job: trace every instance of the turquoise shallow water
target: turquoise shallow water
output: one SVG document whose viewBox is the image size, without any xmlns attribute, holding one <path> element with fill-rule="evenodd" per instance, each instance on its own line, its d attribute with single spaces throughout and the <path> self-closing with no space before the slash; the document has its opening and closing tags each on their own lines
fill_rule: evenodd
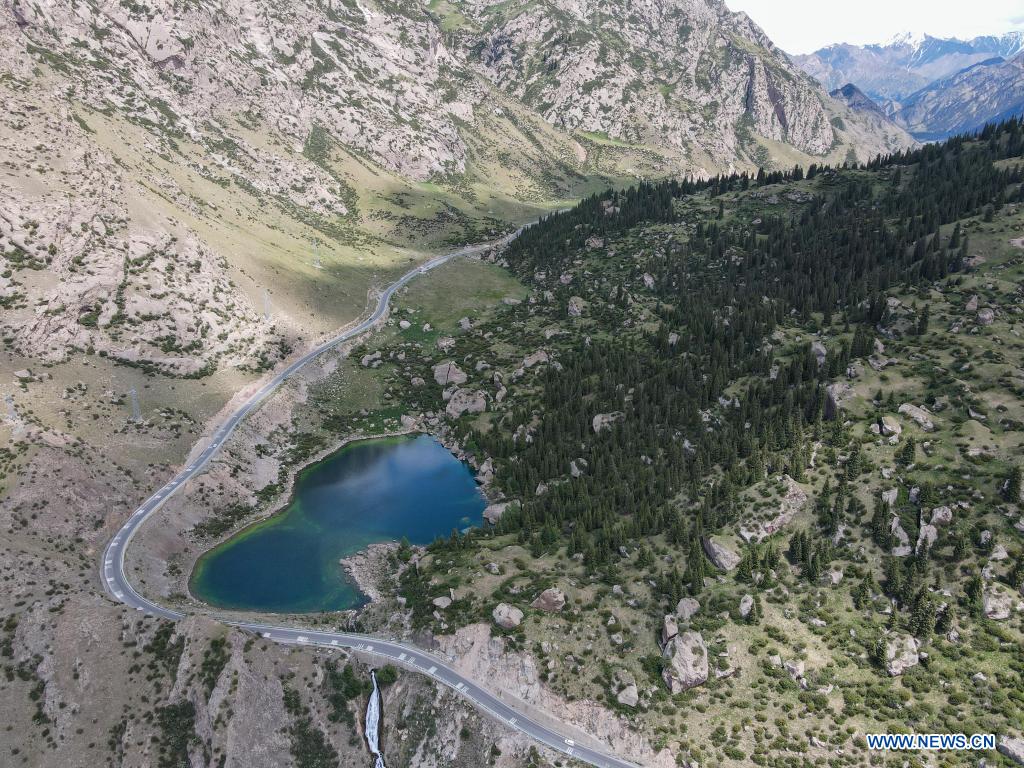
<svg viewBox="0 0 1024 768">
<path fill-rule="evenodd" d="M 199 559 L 189 584 L 195 597 L 218 607 L 269 612 L 309 612 L 341 610 L 360 606 L 365 598 L 346 577 L 337 561 L 375 542 L 407 538 L 413 544 L 425 544 L 458 528 L 481 524 L 485 501 L 468 468 L 432 437 L 420 436 L 357 441 L 299 473 L 291 502 L 282 512 L 237 534 Z"/>
</svg>

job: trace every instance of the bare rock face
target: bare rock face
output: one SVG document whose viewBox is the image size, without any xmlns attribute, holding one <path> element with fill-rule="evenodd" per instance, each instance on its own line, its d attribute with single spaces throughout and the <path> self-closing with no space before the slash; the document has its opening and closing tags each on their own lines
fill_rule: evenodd
<svg viewBox="0 0 1024 768">
<path fill-rule="evenodd" d="M 456 385 L 464 384 L 468 379 L 467 374 L 463 371 L 453 362 L 443 362 L 434 366 L 432 370 L 435 381 L 441 386 Z"/>
<path fill-rule="evenodd" d="M 566 602 L 566 596 L 562 591 L 556 588 L 547 588 L 530 604 L 533 608 L 547 612 L 558 612 L 562 610 Z"/>
<path fill-rule="evenodd" d="M 700 605 L 698 601 L 691 597 L 683 597 L 677 604 L 675 612 L 680 621 L 689 621 L 700 609 Z"/>
<path fill-rule="evenodd" d="M 709 536 L 707 536 L 701 541 L 705 552 L 710 561 L 717 567 L 722 570 L 729 571 L 733 570 L 739 563 L 741 559 L 739 555 L 728 548 L 724 545 L 719 543 Z"/>
<path fill-rule="evenodd" d="M 754 606 L 754 598 L 748 594 L 742 596 L 739 605 L 739 612 L 741 617 L 745 618 L 749 616 Z"/>
<path fill-rule="evenodd" d="M 486 394 L 480 390 L 474 391 L 459 388 L 453 393 L 446 407 L 446 413 L 451 419 L 456 419 L 467 413 L 481 413 L 485 411 L 487 405 Z"/>
<path fill-rule="evenodd" d="M 519 626 L 523 618 L 523 611 L 517 607 L 504 603 L 499 603 L 492 612 L 492 618 L 497 625 L 505 629 L 512 629 Z"/>
<path fill-rule="evenodd" d="M 920 644 L 917 639 L 909 635 L 901 635 L 886 639 L 886 669 L 891 676 L 898 676 L 911 667 L 919 663 L 919 652 Z"/>
<path fill-rule="evenodd" d="M 709 669 L 707 648 L 701 633 L 693 631 L 686 631 L 675 636 L 663 649 L 663 658 L 668 662 L 663 672 L 663 679 L 672 695 L 707 682 Z"/>
</svg>

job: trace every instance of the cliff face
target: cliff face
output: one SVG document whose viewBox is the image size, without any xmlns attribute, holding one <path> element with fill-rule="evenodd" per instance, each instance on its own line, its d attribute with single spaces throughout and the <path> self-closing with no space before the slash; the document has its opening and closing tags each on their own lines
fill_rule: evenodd
<svg viewBox="0 0 1024 768">
<path fill-rule="evenodd" d="M 745 14 L 731 12 L 718 0 L 655 0 L 626 4 L 599 3 L 594 0 L 554 0 L 548 3 L 468 3 L 485 35 L 475 44 L 476 66 L 493 82 L 540 112 L 549 121 L 566 129 L 599 132 L 622 141 L 664 143 L 719 166 L 753 161 L 757 136 L 782 143 L 809 155 L 823 155 L 849 140 L 832 119 L 841 109 L 789 60 Z M 877 133 L 862 150 L 887 150 L 900 142 Z"/>
</svg>

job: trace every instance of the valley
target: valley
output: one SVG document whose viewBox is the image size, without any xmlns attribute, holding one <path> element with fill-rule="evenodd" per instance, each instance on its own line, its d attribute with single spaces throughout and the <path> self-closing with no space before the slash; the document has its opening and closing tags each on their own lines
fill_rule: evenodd
<svg viewBox="0 0 1024 768">
<path fill-rule="evenodd" d="M 914 35 L 875 46 L 832 45 L 807 56 L 787 56 L 751 17 L 715 0 L 627 4 L 578 0 L 181 3 L 13 0 L 0 8 L 0 93 L 0 580 L 0 764 L 166 768 L 401 766 L 424 768 L 937 766 L 1024 765 L 1024 531 L 1020 293 L 1024 256 L 1024 128 L 1018 115 L 1020 33 L 956 40 Z M 995 749 L 929 753 L 870 750 L 868 733 L 992 733 Z"/>
</svg>

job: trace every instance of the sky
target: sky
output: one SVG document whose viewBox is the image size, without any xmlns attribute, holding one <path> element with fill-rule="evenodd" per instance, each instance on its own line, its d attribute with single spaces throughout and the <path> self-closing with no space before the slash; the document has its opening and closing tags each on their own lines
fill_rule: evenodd
<svg viewBox="0 0 1024 768">
<path fill-rule="evenodd" d="M 1024 28 L 1024 2 L 1020 0 L 975 0 L 969 3 L 951 0 L 858 0 L 853 4 L 834 0 L 725 0 L 732 11 L 745 11 L 779 47 L 791 54 L 808 53 L 833 43 L 846 42 L 856 44 L 881 43 L 902 32 L 926 33 L 935 37 L 956 37 L 964 39 L 980 35 L 997 34 Z"/>
</svg>

